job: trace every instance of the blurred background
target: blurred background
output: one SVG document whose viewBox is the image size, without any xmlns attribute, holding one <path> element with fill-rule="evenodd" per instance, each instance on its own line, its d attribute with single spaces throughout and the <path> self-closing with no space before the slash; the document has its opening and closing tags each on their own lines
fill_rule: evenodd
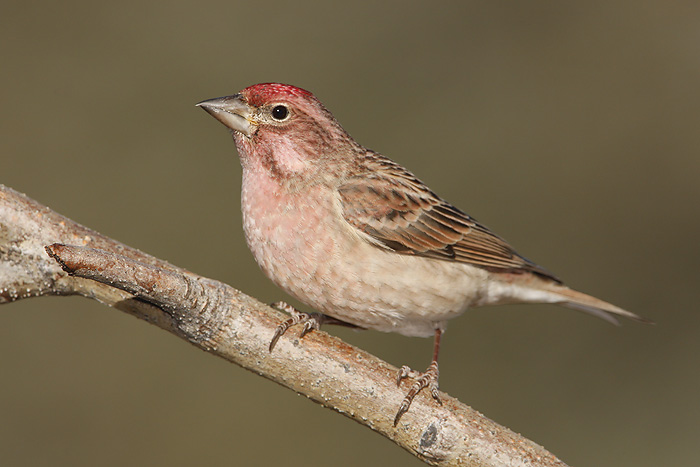
<svg viewBox="0 0 700 467">
<path fill-rule="evenodd" d="M 682 2 L 353 2 L 349 3 L 204 1 L 98 2 L 5 2 L 0 17 L 0 99 L 0 181 L 93 229 L 203 275 L 222 280 L 265 302 L 288 298 L 262 275 L 245 246 L 239 210 L 240 166 L 228 131 L 193 104 L 271 80 L 311 89 L 359 142 L 404 164 L 440 194 L 509 240 L 521 253 L 555 272 L 568 283 L 658 322 L 654 327 L 626 321 L 618 328 L 595 318 L 554 306 L 516 306 L 475 309 L 450 323 L 441 354 L 441 389 L 547 448 L 572 466 L 697 466 L 700 324 L 698 278 L 700 211 L 700 2 Z M 418 461 L 375 433 L 266 380 L 198 350 L 162 330 L 81 297 L 25 300 L 0 308 L 0 451 L 5 466 L 227 465 L 421 465 Z M 331 328 L 326 329 L 394 364 L 423 369 L 430 359 L 432 340 Z"/>
</svg>

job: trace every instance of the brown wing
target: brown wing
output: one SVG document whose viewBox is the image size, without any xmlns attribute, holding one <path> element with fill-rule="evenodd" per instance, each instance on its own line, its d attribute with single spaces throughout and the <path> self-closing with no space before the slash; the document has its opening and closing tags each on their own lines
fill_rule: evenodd
<svg viewBox="0 0 700 467">
<path fill-rule="evenodd" d="M 360 177 L 352 178 L 339 188 L 339 193 L 345 220 L 353 226 L 368 235 L 376 245 L 400 253 L 466 263 L 497 272 L 531 272 L 557 282 L 561 282 L 546 270 L 517 254 L 509 244 L 460 210 L 440 198 L 409 172 L 391 161 L 373 153 L 372 166 Z"/>
</svg>

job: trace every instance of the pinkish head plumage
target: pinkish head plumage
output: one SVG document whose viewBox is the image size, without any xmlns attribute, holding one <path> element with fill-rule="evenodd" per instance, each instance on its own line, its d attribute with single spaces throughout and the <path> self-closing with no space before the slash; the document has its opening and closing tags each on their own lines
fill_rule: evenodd
<svg viewBox="0 0 700 467">
<path fill-rule="evenodd" d="M 290 85 L 278 83 L 263 83 L 253 85 L 241 91 L 240 94 L 244 96 L 250 105 L 257 107 L 271 102 L 278 99 L 286 100 L 290 98 L 310 98 L 315 99 L 312 93 L 303 89 Z"/>
<path fill-rule="evenodd" d="M 318 176 L 317 170 L 325 171 L 318 164 L 308 165 L 301 161 L 327 161 L 332 159 L 343 158 L 347 155 L 345 150 L 355 150 L 359 147 L 321 102 L 311 93 L 295 86 L 277 83 L 263 83 L 250 86 L 240 91 L 237 98 L 247 109 L 246 120 L 254 126 L 244 137 L 239 133 L 233 133 L 243 163 L 250 161 L 266 162 L 265 167 L 278 175 L 291 174 L 312 178 Z"/>
</svg>

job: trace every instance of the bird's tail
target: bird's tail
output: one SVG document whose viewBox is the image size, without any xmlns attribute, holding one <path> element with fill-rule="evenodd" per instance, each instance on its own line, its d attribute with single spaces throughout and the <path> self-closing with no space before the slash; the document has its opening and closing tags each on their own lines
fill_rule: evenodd
<svg viewBox="0 0 700 467">
<path fill-rule="evenodd" d="M 547 282 L 541 285 L 543 290 L 548 291 L 554 302 L 564 306 L 591 314 L 618 325 L 616 316 L 620 316 L 648 324 L 653 324 L 653 322 L 612 304 L 592 296 L 569 288 L 563 285 L 552 282 Z"/>
</svg>

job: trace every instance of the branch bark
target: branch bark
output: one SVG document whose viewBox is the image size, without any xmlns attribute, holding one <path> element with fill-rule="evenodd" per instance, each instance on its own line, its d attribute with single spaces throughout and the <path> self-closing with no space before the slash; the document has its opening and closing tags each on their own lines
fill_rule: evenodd
<svg viewBox="0 0 700 467">
<path fill-rule="evenodd" d="M 17 192 L 0 184 L 0 304 L 43 295 L 79 295 L 96 300 L 145 320 L 182 338 L 202 349 L 272 380 L 352 419 L 383 435 L 431 465 L 483 467 L 506 466 L 567 467 L 564 463 L 540 446 L 500 425 L 446 394 L 442 393 L 443 406 L 438 406 L 429 396 L 419 395 L 396 427 L 392 426 L 395 412 L 404 396 L 404 389 L 396 387 L 397 368 L 324 332 L 314 331 L 300 340 L 288 332 L 270 354 L 267 347 L 277 325 L 285 318 L 283 314 L 223 283 L 200 276 L 134 249 L 82 226 Z"/>
</svg>

